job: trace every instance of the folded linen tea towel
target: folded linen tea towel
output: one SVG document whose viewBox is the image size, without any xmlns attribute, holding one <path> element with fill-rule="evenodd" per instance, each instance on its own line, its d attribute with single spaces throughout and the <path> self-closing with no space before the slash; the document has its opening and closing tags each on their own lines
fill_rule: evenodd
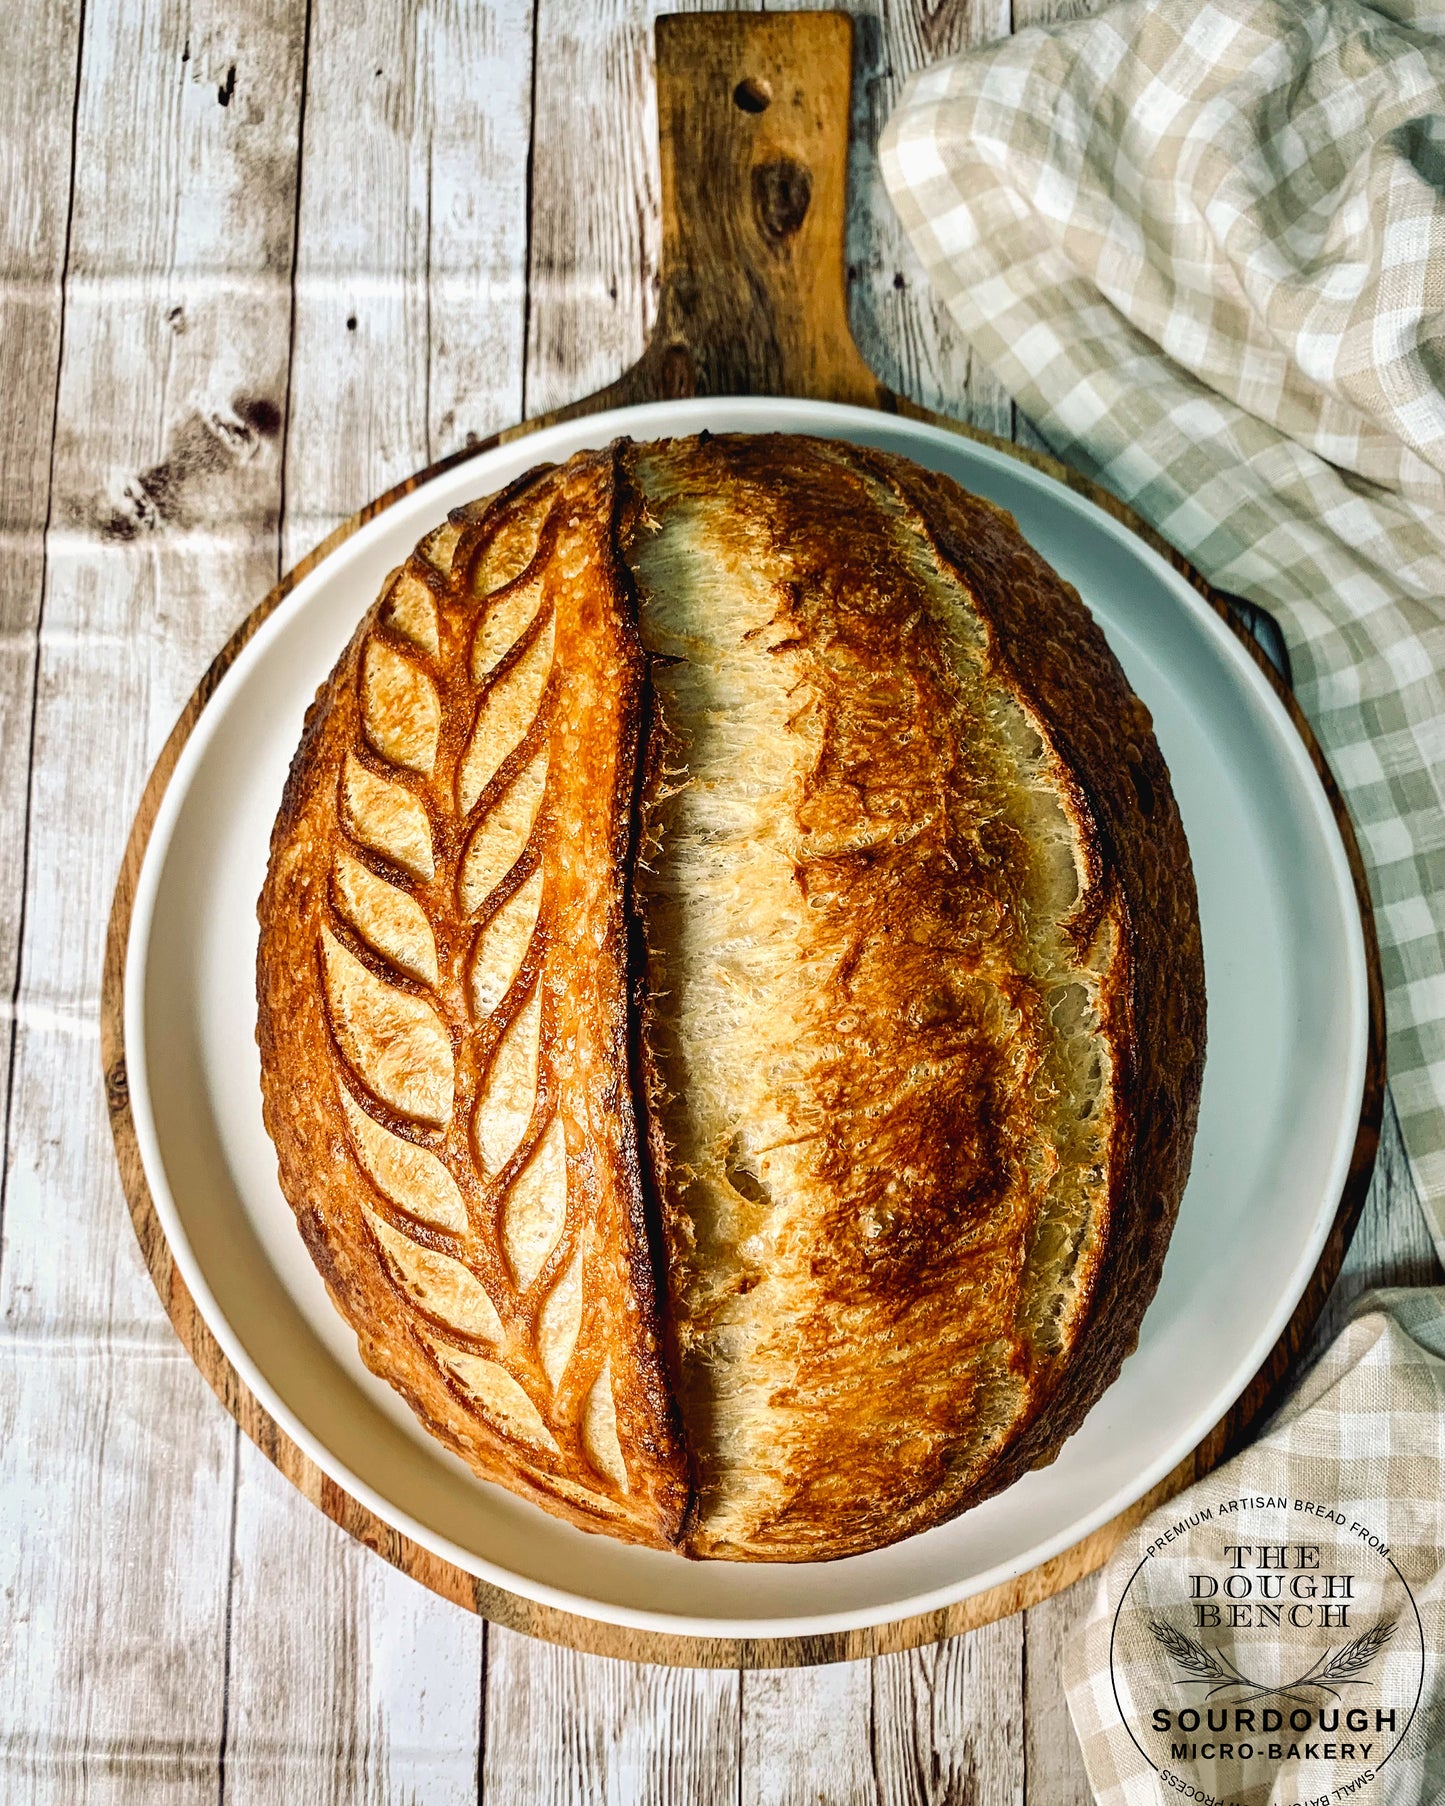
<svg viewBox="0 0 1445 1806">
<path fill-rule="evenodd" d="M 974 348 L 1060 456 L 1130 503 L 1216 585 L 1271 610 L 1288 642 L 1297 692 L 1345 792 L 1371 873 L 1387 995 L 1389 1077 L 1421 1199 L 1445 1254 L 1445 16 L 1395 0 L 1391 14 L 1348 0 L 1131 0 L 1092 19 L 1020 35 L 920 73 L 908 87 L 881 140 L 881 166 L 891 197 L 929 275 Z"/>
<path fill-rule="evenodd" d="M 1068 1653 L 1065 1678 L 1069 1709 L 1100 1806 L 1151 1806 L 1178 1799 L 1245 1805 L 1439 1806 L 1445 1789 L 1445 1289 L 1417 1288 L 1372 1293 L 1256 1443 L 1150 1517 L 1109 1562 L 1080 1639 Z"/>
<path fill-rule="evenodd" d="M 1095 17 L 1018 35 L 920 73 L 906 90 L 880 144 L 884 180 L 916 251 L 971 344 L 1060 456 L 1114 490 L 1221 588 L 1268 608 L 1287 639 L 1296 690 L 1346 795 L 1370 873 L 1385 977 L 1389 1076 L 1415 1181 L 1437 1247 L 1445 1257 L 1445 9 L 1407 0 L 1129 0 Z M 1300 1801 L 1445 1801 L 1445 1709 L 1436 1695 L 1445 1646 L 1445 1292 L 1382 1295 L 1349 1328 L 1255 1447 L 1157 1513 L 1111 1562 L 1073 1665 L 1069 1701 L 1097 1796 L 1109 1806 L 1180 1799 L 1280 1806 Z"/>
</svg>

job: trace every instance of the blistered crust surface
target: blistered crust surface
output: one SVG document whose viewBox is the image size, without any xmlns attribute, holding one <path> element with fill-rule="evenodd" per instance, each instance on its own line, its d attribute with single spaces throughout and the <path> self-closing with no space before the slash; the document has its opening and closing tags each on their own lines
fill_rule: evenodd
<svg viewBox="0 0 1445 1806">
<path fill-rule="evenodd" d="M 652 1152 L 669 1240 L 672 1349 L 701 1491 L 696 1551 L 739 1558 L 805 1559 L 859 1552 L 941 1521 L 1055 1451 L 1134 1345 L 1186 1174 L 1202 1054 L 1202 974 L 1187 851 L 1149 722 L 1079 600 L 1025 547 L 1009 517 L 898 461 L 820 441 L 738 436 L 635 449 L 626 466 L 643 508 L 628 544 L 657 699 L 637 890 L 649 947 L 644 1029 Z"/>
<path fill-rule="evenodd" d="M 1111 988 L 1106 1029 L 1116 1050 L 1118 1113 L 1110 1205 L 1067 1360 L 977 1496 L 997 1492 L 1030 1468 L 1052 1460 L 1135 1348 L 1143 1315 L 1155 1292 L 1189 1171 L 1200 1098 L 1206 1042 L 1206 989 L 1196 887 L 1179 810 L 1147 709 L 1129 687 L 1100 630 L 1078 596 L 1020 536 L 1012 517 L 946 479 L 894 456 L 864 454 L 918 510 L 942 559 L 967 585 L 989 629 L 1000 671 L 1048 725 L 1050 739 L 1071 774 L 1102 879 L 1112 884 L 1123 942 L 1119 978 Z"/>
<path fill-rule="evenodd" d="M 872 1548 L 942 1521 L 1055 1454 L 1134 1346 L 1187 1176 L 1203 1056 L 1203 973 L 1188 850 L 1150 722 L 1084 607 L 995 507 L 900 459 L 823 440 L 707 436 L 585 454 L 452 516 L 390 581 L 311 710 L 272 841 L 258 969 L 265 1117 L 303 1237 L 368 1361 L 474 1469 L 582 1526 L 700 1556 L 820 1560 Z"/>
<path fill-rule="evenodd" d="M 644 668 L 624 576 L 613 559 L 614 459 L 601 453 L 531 477 L 431 534 L 389 583 L 311 709 L 275 830 L 260 916 L 258 991 L 265 1116 L 286 1197 L 334 1300 L 356 1330 L 363 1359 L 406 1397 L 426 1426 L 477 1470 L 584 1526 L 667 1547 L 682 1533 L 688 1491 L 676 1417 L 663 1377 L 655 1276 L 647 1239 L 627 1059 L 627 876 Z"/>
</svg>

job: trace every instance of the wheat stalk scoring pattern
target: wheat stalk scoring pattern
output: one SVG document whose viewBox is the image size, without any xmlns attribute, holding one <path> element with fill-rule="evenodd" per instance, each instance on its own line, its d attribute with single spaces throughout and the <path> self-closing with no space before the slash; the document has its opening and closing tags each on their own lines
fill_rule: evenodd
<svg viewBox="0 0 1445 1806">
<path fill-rule="evenodd" d="M 353 702 L 356 728 L 340 777 L 336 809 L 344 843 L 334 862 L 322 936 L 321 976 L 352 1155 L 369 1182 L 367 1222 L 376 1257 L 426 1355 L 463 1406 L 510 1442 L 544 1455 L 583 1456 L 601 1494 L 627 1492 L 608 1373 L 568 1374 L 584 1318 L 587 1229 L 569 1194 L 565 1136 L 543 1021 L 543 974 L 550 906 L 537 840 L 548 802 L 548 731 L 554 704 L 554 619 L 545 579 L 552 520 L 532 532 L 506 494 L 476 519 L 457 518 L 423 543 L 394 578 L 359 653 Z"/>
</svg>

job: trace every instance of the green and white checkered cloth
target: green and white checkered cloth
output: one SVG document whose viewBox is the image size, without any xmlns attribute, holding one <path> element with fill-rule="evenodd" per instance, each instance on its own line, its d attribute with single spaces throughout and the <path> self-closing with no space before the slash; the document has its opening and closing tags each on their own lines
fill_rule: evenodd
<svg viewBox="0 0 1445 1806">
<path fill-rule="evenodd" d="M 1284 630 L 1299 696 L 1347 797 L 1371 874 L 1387 993 L 1388 1071 L 1418 1189 L 1438 1247 L 1445 1256 L 1445 303 L 1445 12 L 1395 0 L 1287 4 L 1279 0 L 1131 0 L 1093 19 L 1022 34 L 925 71 L 912 80 L 883 136 L 881 162 L 889 192 L 928 273 L 974 348 L 1062 457 L 1114 490 L 1220 587 L 1270 609 Z"/>
<path fill-rule="evenodd" d="M 1020 35 L 920 74 L 908 88 L 881 143 L 885 180 L 916 249 L 967 337 L 1059 454 L 1128 501 L 1219 587 L 1269 608 L 1287 639 L 1298 692 L 1348 799 L 1371 874 L 1387 989 L 1388 1070 L 1423 1207 L 1445 1257 L 1445 212 L 1445 13 L 1343 0 L 1130 0 L 1094 19 Z M 1068 1702 L 1102 1806 L 1187 1798 L 1285 1806 L 1296 1800 L 1438 1802 L 1445 1782 L 1445 1290 L 1386 1296 L 1349 1327 L 1255 1446 L 1159 1512 L 1114 1556 L 1069 1667 Z M 1326 1689 L 1299 1680 L 1316 1660 L 1351 1663 L 1361 1652 L 1313 1648 L 1334 1632 L 1200 1630 L 1201 1654 L 1179 1642 L 1197 1572 L 1245 1536 L 1228 1502 L 1278 1500 L 1254 1510 L 1253 1540 L 1312 1538 L 1332 1568 L 1360 1567 L 1359 1587 L 1373 1586 L 1356 1519 L 1392 1548 L 1402 1582 L 1374 1596 L 1374 1618 L 1396 1628 L 1356 1677 Z M 1205 1741 L 1188 1761 L 1146 1748 L 1153 1707 L 1238 1704 L 1301 1713 L 1409 1692 L 1409 1612 L 1419 1608 L 1424 1688 L 1408 1741 L 1373 1778 L 1306 1740 L 1244 1763 Z M 1192 1678 L 1186 1661 L 1231 1664 L 1263 1684 Z"/>
<path fill-rule="evenodd" d="M 1276 1806 L 1327 1800 L 1330 1806 L 1438 1806 L 1445 1793 L 1445 1420 L 1445 1289 L 1419 1288 L 1372 1294 L 1257 1442 L 1152 1517 L 1110 1562 L 1082 1635 L 1068 1652 L 1065 1677 L 1070 1710 L 1099 1806 L 1153 1806 L 1179 1799 Z M 1319 1671 L 1320 1661 L 1384 1624 L 1393 1627 L 1384 1648 L 1351 1680 L 1295 1688 L 1262 1700 L 1255 1688 L 1193 1678 L 1152 1627 L 1162 1621 L 1264 1688 Z M 1258 1600 L 1261 1583 L 1283 1604 L 1280 1630 L 1229 1626 L 1228 1584 L 1238 1598 Z M 1151 1722 L 1158 1707 L 1199 1711 L 1204 1735 L 1178 1744 Z M 1316 1551 L 1299 1584 L 1300 1624 L 1289 1622 L 1300 1545 Z M 1335 1601 L 1333 1624 L 1321 1630 L 1312 1604 L 1327 1594 Z M 1353 1709 L 1360 1732 L 1353 1761 L 1340 1757 Z M 1256 1735 L 1234 1731 L 1235 1707 L 1252 1708 Z M 1333 1733 L 1317 1726 L 1320 1712 L 1345 1722 Z M 1295 1711 L 1316 1721 L 1301 1734 Z M 1271 1732 L 1262 1714 L 1266 1706 L 1278 1714 Z M 1376 1712 L 1386 1714 L 1386 1734 L 1376 1730 Z"/>
</svg>

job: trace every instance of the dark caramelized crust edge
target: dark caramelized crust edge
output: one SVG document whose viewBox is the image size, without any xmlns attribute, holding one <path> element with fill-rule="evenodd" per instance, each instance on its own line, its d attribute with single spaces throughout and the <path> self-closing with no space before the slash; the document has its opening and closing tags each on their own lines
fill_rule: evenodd
<svg viewBox="0 0 1445 1806">
<path fill-rule="evenodd" d="M 992 634 L 994 657 L 1016 693 L 1042 723 L 1070 775 L 1101 866 L 1101 892 L 1121 897 L 1123 940 L 1105 1028 L 1116 1062 L 1114 1175 L 1104 1235 L 1084 1284 L 1088 1295 L 1072 1345 L 1037 1388 L 1030 1413 L 987 1477 L 933 1521 L 940 1521 L 1006 1488 L 1030 1469 L 1052 1462 L 1137 1346 L 1142 1319 L 1156 1291 L 1190 1169 L 1205 1060 L 1205 978 L 1196 886 L 1181 817 L 1149 715 L 1081 598 L 1024 539 L 1011 515 L 941 475 L 889 454 L 859 449 L 859 461 L 887 476 L 923 522 L 939 554 L 965 584 Z"/>
</svg>

